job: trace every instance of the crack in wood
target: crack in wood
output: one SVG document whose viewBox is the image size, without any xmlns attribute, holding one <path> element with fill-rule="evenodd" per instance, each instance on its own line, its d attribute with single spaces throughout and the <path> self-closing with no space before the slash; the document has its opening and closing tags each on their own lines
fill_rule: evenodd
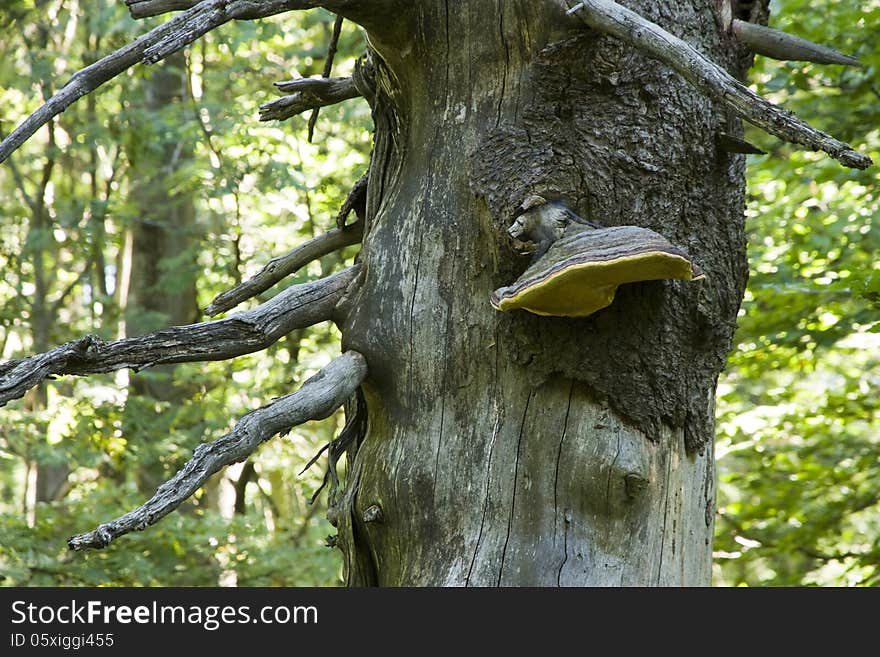
<svg viewBox="0 0 880 657">
<path fill-rule="evenodd" d="M 519 467 L 522 441 L 525 429 L 528 411 L 533 392 L 530 389 L 526 402 L 518 437 L 515 458 L 512 497 L 511 499 L 507 530 L 499 567 L 498 581 L 497 585 L 500 586 L 504 570 L 506 554 L 512 529 L 513 520 L 516 507 L 516 494 L 519 481 Z"/>
<path fill-rule="evenodd" d="M 491 481 L 491 465 L 495 447 L 501 424 L 501 414 L 496 406 L 496 418 L 491 441 L 490 442 L 486 468 L 486 483 L 481 522 L 474 551 L 464 586 L 469 586 L 473 570 L 480 547 L 483 535 L 490 496 L 489 489 Z"/>
<path fill-rule="evenodd" d="M 666 454 L 667 464 L 667 470 L 664 485 L 664 507 L 662 524 L 660 525 L 661 529 L 661 539 L 658 563 L 656 585 L 660 586 L 663 572 L 663 567 L 665 543 L 667 528 L 666 526 L 667 522 L 669 506 L 670 482 L 672 463 L 672 455 L 671 450 L 675 448 L 671 444 Z"/>
<path fill-rule="evenodd" d="M 558 486 L 560 465 L 562 456 L 563 447 L 567 433 L 568 423 L 573 395 L 574 387 L 574 380 L 572 380 L 570 386 L 562 432 L 558 448 L 555 466 L 554 481 L 554 518 L 558 518 Z M 554 521 L 554 538 L 553 536 L 554 546 L 556 543 L 556 529 L 557 523 Z"/>
</svg>

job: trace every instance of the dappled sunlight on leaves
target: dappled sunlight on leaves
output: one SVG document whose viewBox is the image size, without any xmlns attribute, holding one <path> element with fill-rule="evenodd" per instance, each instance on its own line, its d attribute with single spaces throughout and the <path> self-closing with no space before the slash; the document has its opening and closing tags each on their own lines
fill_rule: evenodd
<svg viewBox="0 0 880 657">
<path fill-rule="evenodd" d="M 880 179 L 876 166 L 862 172 L 848 171 L 813 154 L 793 151 L 757 133 L 754 137 L 770 154 L 750 160 L 747 216 L 751 277 L 727 371 L 719 384 L 717 434 L 719 481 L 715 583 L 731 585 L 860 585 L 880 583 L 880 418 L 876 391 L 880 388 L 880 313 L 877 254 L 880 250 Z M 880 87 L 877 82 L 880 56 L 869 37 L 880 23 L 880 3 L 845 2 L 821 3 L 787 0 L 773 3 L 772 25 L 855 54 L 867 65 L 862 70 L 757 60 L 754 78 L 761 93 L 772 91 L 777 101 L 823 128 L 854 142 L 877 161 L 880 150 Z"/>
<path fill-rule="evenodd" d="M 56 142 L 64 151 L 48 151 L 45 129 L 12 156 L 20 181 L 8 165 L 0 169 L 0 351 L 3 360 L 29 354 L 36 348 L 33 327 L 37 262 L 52 274 L 45 302 L 60 301 L 47 338 L 52 346 L 92 332 L 107 340 L 117 338 L 122 317 L 117 288 L 127 232 L 145 217 L 162 224 L 167 207 L 138 208 L 131 193 L 135 185 L 155 179 L 171 194 L 189 195 L 195 199 L 195 246 L 159 263 L 160 285 L 166 293 L 185 292 L 185 281 L 195 277 L 199 307 L 289 249 L 334 226 L 336 213 L 351 187 L 366 169 L 371 141 L 369 107 L 360 99 L 322 111 L 312 145 L 305 141 L 306 118 L 260 124 L 257 106 L 275 96 L 274 81 L 320 74 L 333 16 L 324 10 L 226 26 L 202 39 L 185 53 L 196 102 L 172 103 L 150 115 L 144 104 L 144 83 L 158 69 L 141 65 L 57 117 Z M 325 519 L 324 501 L 307 504 L 322 480 L 324 459 L 300 477 L 302 466 L 342 428 L 341 414 L 305 425 L 264 445 L 251 459 L 254 475 L 236 491 L 241 466 L 218 474 L 186 504 L 143 534 L 135 533 L 99 552 L 69 553 L 64 540 L 136 507 L 190 458 L 196 445 L 222 437 L 242 415 L 294 390 L 339 352 L 339 332 L 325 324 L 291 334 L 262 352 L 226 361 L 153 368 L 137 373 L 68 377 L 48 382 L 45 409 L 20 400 L 0 410 L 0 585 L 337 585 L 342 577 L 339 552 L 322 547 L 328 534 L 336 532 Z M 105 0 L 80 8 L 84 15 L 71 17 L 69 4 L 53 0 L 38 9 L 30 2 L 17 3 L 0 21 L 18 21 L 19 30 L 4 27 L 0 42 L 0 95 L 4 132 L 37 107 L 41 97 L 40 81 L 55 87 L 77 69 L 164 20 L 132 21 L 121 3 Z M 62 465 L 71 469 L 54 502 L 35 503 L 28 483 L 35 467 Z M 316 279 L 350 264 L 356 247 L 321 259 L 244 307 L 266 300 L 288 285 Z M 138 153 L 159 153 L 179 140 L 194 144 L 194 155 L 172 170 L 150 170 Z M 51 229 L 36 229 L 30 205 L 48 156 L 59 158 L 44 196 Z M 348 75 L 364 46 L 362 32 L 350 26 L 343 32 L 335 74 Z M 128 390 L 127 381 L 148 390 L 180 390 L 184 398 L 174 403 Z M 128 313 L 138 326 L 166 327 L 169 319 L 160 313 Z M 107 295 L 97 286 L 96 253 L 102 255 Z M 37 36 L 40 22 L 48 23 L 44 43 Z M 238 494 L 243 495 L 242 514 L 232 510 Z"/>
</svg>

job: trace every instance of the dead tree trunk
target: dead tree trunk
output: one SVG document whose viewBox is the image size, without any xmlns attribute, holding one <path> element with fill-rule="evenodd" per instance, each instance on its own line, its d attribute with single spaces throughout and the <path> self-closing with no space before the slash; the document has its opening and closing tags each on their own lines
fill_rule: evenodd
<svg viewBox="0 0 880 657">
<path fill-rule="evenodd" d="M 532 585 L 705 584 L 709 583 L 714 494 L 711 441 L 714 385 L 725 358 L 747 274 L 743 228 L 744 158 L 721 151 L 714 140 L 726 111 L 705 98 L 667 68 L 614 39 L 576 29 L 546 2 L 433 2 L 401 33 L 408 43 L 377 41 L 376 149 L 370 177 L 370 218 L 362 249 L 363 281 L 343 330 L 345 347 L 361 351 L 371 365 L 366 385 L 370 428 L 357 454 L 350 526 L 342 525 L 350 583 L 392 585 Z M 529 193 L 563 197 L 577 212 L 604 224 L 648 226 L 686 248 L 709 275 L 703 285 L 665 281 L 622 287 L 613 306 L 585 319 L 539 317 L 525 312 L 497 313 L 488 302 L 491 290 L 511 282 L 527 265 L 502 239 L 516 207 Z M 701 2 L 641 3 L 644 14 L 738 72 L 742 53 L 722 42 Z M 381 507 L 381 521 L 364 522 L 369 507 Z"/>
<path fill-rule="evenodd" d="M 780 56 L 780 48 L 846 64 L 850 58 L 806 42 L 781 39 L 765 26 L 767 2 L 630 0 L 626 8 L 610 0 L 419 0 L 268 0 L 262 4 L 224 0 L 181 0 L 172 6 L 190 9 L 90 68 L 0 143 L 0 160 L 57 112 L 137 61 L 155 62 L 227 21 L 322 5 L 363 26 L 369 39 L 368 58 L 349 79 L 294 80 L 278 85 L 291 95 L 263 106 L 263 118 L 282 118 L 361 94 L 373 107 L 375 143 L 367 184 L 357 183 L 336 230 L 272 261 L 253 279 L 214 300 L 207 310 L 215 315 L 258 293 L 309 260 L 364 237 L 356 265 L 317 282 L 291 287 L 260 307 L 217 321 L 169 329 L 142 338 L 105 343 L 89 337 L 0 367 L 0 403 L 15 398 L 48 375 L 222 358 L 262 348 L 291 330 L 331 318 L 342 329 L 344 353 L 297 391 L 247 415 L 225 437 L 197 449 L 191 462 L 141 507 L 69 541 L 72 548 L 102 547 L 120 535 L 150 525 L 175 508 L 219 468 L 244 458 L 279 430 L 329 414 L 360 387 L 349 423 L 330 449 L 333 461 L 345 447 L 350 459 L 343 493 L 330 506 L 350 585 L 708 585 L 715 492 L 711 443 L 715 381 L 725 362 L 747 274 L 743 220 L 744 170 L 740 117 L 790 142 L 825 151 L 849 167 L 866 168 L 871 159 L 756 95 L 740 83 L 755 51 Z M 582 318 L 495 311 L 489 296 L 521 275 L 528 264 L 512 247 L 506 232 L 524 198 L 563 199 L 568 209 L 602 226 L 648 228 L 688 252 L 704 281 L 661 280 L 621 286 L 611 306 Z M 165 0 L 128 0 L 136 16 L 167 12 Z M 352 207 L 363 217 L 354 233 L 342 223 Z"/>
</svg>

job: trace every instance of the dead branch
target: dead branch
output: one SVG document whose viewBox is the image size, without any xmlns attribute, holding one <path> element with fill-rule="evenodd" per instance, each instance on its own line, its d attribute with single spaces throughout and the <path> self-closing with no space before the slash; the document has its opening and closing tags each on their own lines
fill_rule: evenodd
<svg viewBox="0 0 880 657">
<path fill-rule="evenodd" d="M 836 64 L 852 66 L 861 66 L 860 60 L 844 54 L 830 47 L 815 43 L 773 28 L 733 18 L 731 22 L 731 30 L 738 40 L 749 48 L 752 52 L 780 60 L 807 61 L 822 64 Z"/>
<path fill-rule="evenodd" d="M 852 147 L 809 125 L 790 112 L 773 104 L 750 90 L 723 69 L 686 43 L 652 22 L 611 0 L 585 0 L 576 3 L 568 0 L 570 14 L 576 14 L 590 27 L 609 34 L 646 53 L 675 70 L 698 89 L 715 100 L 726 104 L 739 116 L 760 128 L 788 142 L 802 145 L 814 150 L 822 150 L 848 167 L 864 169 L 873 163 L 869 157 L 856 151 Z"/>
<path fill-rule="evenodd" d="M 348 77 L 340 78 L 306 78 L 276 83 L 277 87 L 283 91 L 291 91 L 295 92 L 278 99 L 260 105 L 260 121 L 277 120 L 283 120 L 300 114 L 308 110 L 335 104 L 360 96 L 352 78 Z"/>
<path fill-rule="evenodd" d="M 321 4 L 315 0 L 204 0 L 176 18 L 185 18 L 172 29 L 165 33 L 162 38 L 145 49 L 143 55 L 144 63 L 154 63 L 175 52 L 212 30 L 232 20 L 253 20 L 270 16 L 292 10 L 313 8 Z"/>
<path fill-rule="evenodd" d="M 185 501 L 211 476 L 227 465 L 244 460 L 262 444 L 276 434 L 303 423 L 328 417 L 350 397 L 365 378 L 367 371 L 366 361 L 359 352 L 348 351 L 334 360 L 318 373 L 306 381 L 300 389 L 242 417 L 231 432 L 211 443 L 203 443 L 196 448 L 190 461 L 168 481 L 160 486 L 153 497 L 143 505 L 116 519 L 100 525 L 93 531 L 75 536 L 68 540 L 69 549 L 76 550 L 105 547 L 113 540 L 132 531 L 140 531 L 154 524 Z"/>
<path fill-rule="evenodd" d="M 290 287 L 262 305 L 220 320 L 166 329 L 142 336 L 106 342 L 92 335 L 64 344 L 48 352 L 0 364 L 0 407 L 24 395 L 26 391 L 50 376 L 68 374 L 79 375 L 110 372 L 126 368 L 138 370 L 164 363 L 196 362 L 226 359 L 264 349 L 291 331 L 334 318 L 336 305 L 356 276 L 360 266 L 356 265 L 324 279 Z"/>
<path fill-rule="evenodd" d="M 132 17 L 138 19 L 155 16 L 170 12 L 188 9 L 198 4 L 202 0 L 125 0 Z M 290 9 L 306 9 L 318 7 L 323 7 L 331 11 L 336 12 L 353 8 L 363 10 L 369 10 L 371 6 L 377 4 L 375 0 L 303 0 Z M 263 4 L 260 0 L 247 0 L 257 13 Z"/>
<path fill-rule="evenodd" d="M 74 102 L 139 62 L 154 63 L 184 47 L 209 31 L 232 20 L 260 18 L 295 9 L 303 9 L 318 6 L 318 2 L 311 0 L 204 0 L 109 55 L 75 73 L 65 85 L 43 105 L 12 131 L 0 144 L 0 162 L 4 161 L 42 126 L 62 112 Z"/>
<path fill-rule="evenodd" d="M 362 223 L 359 222 L 344 229 L 333 229 L 297 247 L 283 255 L 273 258 L 255 275 L 232 289 L 218 295 L 205 309 L 205 315 L 213 316 L 230 309 L 242 302 L 255 296 L 268 289 L 284 278 L 294 273 L 309 263 L 328 254 L 347 246 L 359 243 L 362 237 Z"/>
</svg>

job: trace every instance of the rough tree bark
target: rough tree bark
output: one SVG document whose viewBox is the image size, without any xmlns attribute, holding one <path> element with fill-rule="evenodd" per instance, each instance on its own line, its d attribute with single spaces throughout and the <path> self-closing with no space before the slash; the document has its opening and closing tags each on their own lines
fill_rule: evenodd
<svg viewBox="0 0 880 657">
<path fill-rule="evenodd" d="M 352 303 L 343 346 L 363 352 L 371 368 L 365 385 L 370 428 L 358 452 L 338 543 L 346 550 L 349 583 L 391 585 L 530 585 L 709 584 L 714 493 L 711 441 L 714 382 L 724 363 L 747 274 L 743 228 L 744 159 L 716 149 L 714 137 L 725 112 L 667 68 L 619 42 L 572 23 L 560 3 L 510 2 L 429 2 L 396 35 L 370 35 L 378 57 L 377 137 L 370 183 L 369 222 L 362 248 L 363 284 Z M 575 210 L 605 224 L 649 226 L 687 249 L 709 275 L 705 285 L 659 282 L 622 289 L 614 305 L 590 318 L 576 320 L 494 312 L 487 300 L 493 288 L 510 283 L 526 266 L 502 238 L 517 204 L 529 194 L 562 195 Z M 629 4 L 741 76 L 745 57 L 718 34 L 707 2 L 635 3 Z M 363 521 L 368 508 L 381 507 L 381 521 Z"/>
<path fill-rule="evenodd" d="M 78 78 L 79 89 L 91 89 L 141 57 L 153 62 L 230 18 L 247 18 L 320 5 L 362 25 L 369 38 L 369 57 L 351 79 L 295 86 L 280 115 L 334 102 L 329 86 L 354 89 L 370 101 L 377 130 L 363 208 L 359 191 L 345 205 L 362 209 L 363 246 L 356 267 L 290 294 L 301 306 L 288 308 L 285 296 L 227 320 L 163 331 L 147 338 L 103 344 L 82 340 L 0 368 L 0 403 L 52 373 L 103 371 L 129 363 L 177 362 L 257 349 L 277 333 L 267 329 L 240 351 L 226 344 L 218 353 L 180 346 L 198 336 L 220 334 L 283 311 L 287 327 L 333 318 L 342 330 L 344 355 L 292 399 L 299 411 L 285 414 L 270 404 L 247 421 L 222 440 L 235 445 L 201 449 L 175 479 L 188 478 L 188 489 L 165 484 L 147 505 L 71 542 L 74 547 L 95 546 L 156 521 L 217 470 L 293 420 L 322 417 L 360 385 L 354 416 L 330 449 L 332 461 L 347 448 L 350 460 L 344 490 L 330 505 L 350 585 L 708 585 L 715 492 L 712 444 L 714 385 L 726 359 L 747 275 L 744 228 L 744 156 L 723 149 L 741 136 L 740 115 L 789 141 L 824 150 L 848 166 L 866 167 L 870 159 L 741 87 L 752 55 L 735 37 L 732 21 L 766 22 L 766 2 L 629 0 L 626 9 L 609 0 L 458 0 L 274 0 L 264 3 L 176 0 L 128 0 L 139 16 L 183 8 L 188 11 Z M 632 225 L 650 228 L 686 250 L 706 275 L 704 282 L 663 281 L 622 286 L 613 305 L 584 319 L 541 317 L 520 311 L 499 314 L 488 302 L 493 289 L 511 283 L 528 265 L 504 237 L 518 204 L 532 194 L 564 199 L 575 212 L 608 226 Z M 78 96 L 73 88 L 0 145 L 0 160 L 36 126 Z M 250 295 L 245 284 L 229 294 L 233 304 Z M 232 306 L 224 296 L 209 307 L 213 315 Z M 302 253 L 290 253 L 281 260 L 300 263 Z M 271 266 L 260 277 L 275 281 Z"/>
</svg>

